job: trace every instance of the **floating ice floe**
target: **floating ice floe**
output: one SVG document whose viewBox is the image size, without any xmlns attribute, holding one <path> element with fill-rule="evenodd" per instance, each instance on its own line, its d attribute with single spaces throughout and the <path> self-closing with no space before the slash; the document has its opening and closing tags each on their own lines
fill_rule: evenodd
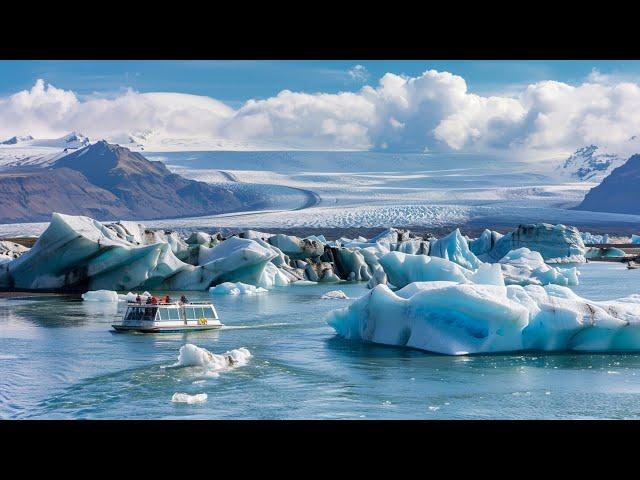
<svg viewBox="0 0 640 480">
<path fill-rule="evenodd" d="M 192 395 L 185 393 L 177 392 L 173 394 L 171 401 L 174 403 L 181 403 L 192 404 L 203 403 L 207 401 L 208 395 L 205 393 L 196 394 Z"/>
<path fill-rule="evenodd" d="M 335 291 L 330 291 L 323 294 L 321 298 L 324 299 L 349 299 L 349 297 L 343 291 L 339 290 L 333 290 Z"/>
<path fill-rule="evenodd" d="M 569 350 L 603 352 L 612 351 L 640 351 L 640 295 L 612 301 L 593 302 L 578 296 L 569 288 L 556 285 L 541 286 L 531 285 L 524 287 L 516 285 L 505 286 L 433 281 L 413 283 L 394 293 L 385 285 L 380 285 L 347 307 L 330 313 L 327 321 L 343 338 L 383 344 L 410 347 L 443 354 L 458 355 L 473 353 L 531 350 L 558 351 Z"/>
<path fill-rule="evenodd" d="M 259 287 L 257 287 L 240 282 L 232 283 L 234 282 L 225 282 L 209 289 L 209 293 L 215 295 L 253 295 L 267 293 L 269 290 Z"/>
<path fill-rule="evenodd" d="M 250 351 L 243 347 L 231 350 L 221 354 L 215 354 L 205 349 L 192 344 L 185 344 L 180 349 L 177 362 L 170 367 L 204 367 L 207 372 L 215 374 L 219 372 L 246 365 L 251 357 Z"/>
<path fill-rule="evenodd" d="M 81 295 L 83 301 L 100 302 L 117 302 L 120 300 L 117 292 L 108 290 L 98 290 L 96 291 L 89 291 Z"/>
</svg>

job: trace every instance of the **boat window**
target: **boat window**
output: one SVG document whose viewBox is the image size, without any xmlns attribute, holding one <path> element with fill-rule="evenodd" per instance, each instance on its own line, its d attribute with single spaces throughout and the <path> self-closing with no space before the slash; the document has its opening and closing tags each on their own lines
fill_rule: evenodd
<svg viewBox="0 0 640 480">
<path fill-rule="evenodd" d="M 143 319 L 146 320 L 154 320 L 156 315 L 157 307 L 148 307 L 144 308 L 144 315 Z"/>
<path fill-rule="evenodd" d="M 204 317 L 210 319 L 214 318 L 212 308 L 210 307 L 204 307 Z"/>
<path fill-rule="evenodd" d="M 169 320 L 169 317 L 167 309 L 163 308 L 160 308 L 160 320 L 163 321 Z"/>
<path fill-rule="evenodd" d="M 194 308 L 190 307 L 185 307 L 185 310 L 186 318 L 190 320 L 193 320 L 197 318 L 195 315 Z"/>
<path fill-rule="evenodd" d="M 167 309 L 169 313 L 169 318 L 172 320 L 180 320 L 178 308 L 170 308 L 168 309 Z"/>
<path fill-rule="evenodd" d="M 203 309 L 200 307 L 194 307 L 195 317 L 197 318 L 201 318 L 204 316 L 203 313 Z"/>
<path fill-rule="evenodd" d="M 144 309 L 140 308 L 132 307 L 134 308 L 129 308 L 126 315 L 126 320 L 139 320 L 143 319 Z"/>
</svg>

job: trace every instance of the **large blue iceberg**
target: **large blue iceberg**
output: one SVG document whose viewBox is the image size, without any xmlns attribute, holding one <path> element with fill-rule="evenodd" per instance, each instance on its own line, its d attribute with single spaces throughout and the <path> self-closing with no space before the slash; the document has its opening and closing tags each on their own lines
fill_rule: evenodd
<svg viewBox="0 0 640 480">
<path fill-rule="evenodd" d="M 593 302 L 578 296 L 569 288 L 556 285 L 505 286 L 447 281 L 414 282 L 394 293 L 385 285 L 379 285 L 349 306 L 329 313 L 327 321 L 341 337 L 353 340 L 414 348 L 449 355 L 530 350 L 557 351 L 569 350 L 599 352 L 612 351 L 640 351 L 640 295 L 607 302 Z"/>
</svg>

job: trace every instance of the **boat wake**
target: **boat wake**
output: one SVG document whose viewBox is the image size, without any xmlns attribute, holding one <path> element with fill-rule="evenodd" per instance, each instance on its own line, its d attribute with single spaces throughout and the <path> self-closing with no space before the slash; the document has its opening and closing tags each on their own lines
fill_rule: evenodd
<svg viewBox="0 0 640 480">
<path fill-rule="evenodd" d="M 272 323 L 252 325 L 238 325 L 234 326 L 224 325 L 219 330 L 234 330 L 247 329 L 266 328 L 282 326 L 290 325 L 289 323 L 281 322 L 275 322 L 277 323 Z"/>
</svg>

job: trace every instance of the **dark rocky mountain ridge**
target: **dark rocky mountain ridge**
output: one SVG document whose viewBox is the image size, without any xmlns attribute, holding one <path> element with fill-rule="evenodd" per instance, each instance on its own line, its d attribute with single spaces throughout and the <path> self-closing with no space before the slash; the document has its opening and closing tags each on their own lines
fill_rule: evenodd
<svg viewBox="0 0 640 480">
<path fill-rule="evenodd" d="M 259 207 L 263 199 L 239 195 L 226 187 L 188 179 L 170 172 L 162 162 L 150 161 L 140 154 L 123 147 L 102 141 L 72 152 L 58 160 L 46 169 L 17 169 L 0 172 L 0 222 L 14 222 L 47 221 L 53 211 L 107 220 L 116 219 L 147 219 L 206 215 L 237 211 Z"/>
<path fill-rule="evenodd" d="M 582 202 L 574 209 L 579 210 L 632 214 L 640 214 L 640 153 L 632 156 L 622 165 L 612 171 L 600 184 L 589 191 Z"/>
</svg>

